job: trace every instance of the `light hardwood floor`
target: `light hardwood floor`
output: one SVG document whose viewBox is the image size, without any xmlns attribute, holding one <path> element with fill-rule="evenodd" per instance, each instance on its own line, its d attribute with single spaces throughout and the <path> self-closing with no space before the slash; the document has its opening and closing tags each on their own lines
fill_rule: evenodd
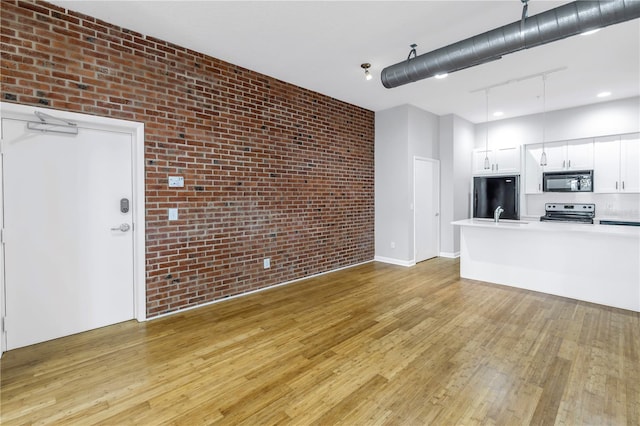
<svg viewBox="0 0 640 426">
<path fill-rule="evenodd" d="M 448 259 L 435 259 L 407 268 L 373 262 L 301 282 L 140 324 L 133 321 L 9 352 L 1 359 L 1 424 L 181 424 L 346 424 L 350 425 L 489 424 L 639 425 L 640 421 L 640 314 L 512 288 L 459 279 L 459 262 Z"/>
</svg>

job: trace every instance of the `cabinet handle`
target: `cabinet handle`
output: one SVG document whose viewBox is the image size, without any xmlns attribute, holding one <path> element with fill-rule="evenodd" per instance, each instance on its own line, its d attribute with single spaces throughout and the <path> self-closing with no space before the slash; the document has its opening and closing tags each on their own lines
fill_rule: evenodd
<svg viewBox="0 0 640 426">
<path fill-rule="evenodd" d="M 571 162 L 572 161 L 568 160 L 568 168 L 571 168 Z"/>
<path fill-rule="evenodd" d="M 496 162 L 496 171 L 498 171 L 498 165 Z"/>
<path fill-rule="evenodd" d="M 492 165 L 492 169 L 491 167 L 492 171 L 494 171 L 494 169 L 495 165 L 493 163 Z"/>
<path fill-rule="evenodd" d="M 562 168 L 566 168 L 566 160 L 563 160 L 563 164 Z"/>
<path fill-rule="evenodd" d="M 538 188 L 539 186 L 538 190 L 539 188 L 539 192 L 541 189 L 541 185 L 539 182 Z"/>
<path fill-rule="evenodd" d="M 625 184 L 623 180 L 622 183 L 622 190 L 625 190 Z"/>
<path fill-rule="evenodd" d="M 615 186 L 616 190 L 618 190 L 618 182 L 617 180 Z"/>
</svg>

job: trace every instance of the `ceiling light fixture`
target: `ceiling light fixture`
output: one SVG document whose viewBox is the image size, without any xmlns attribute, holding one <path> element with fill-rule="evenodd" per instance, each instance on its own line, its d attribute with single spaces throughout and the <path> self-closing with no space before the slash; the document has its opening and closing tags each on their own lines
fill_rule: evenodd
<svg viewBox="0 0 640 426">
<path fill-rule="evenodd" d="M 494 117 L 500 117 L 504 115 L 504 112 L 500 111 L 495 111 L 493 114 Z"/>
<path fill-rule="evenodd" d="M 438 73 L 440 74 L 435 74 L 434 78 L 435 77 L 437 79 L 444 79 L 448 77 L 448 73 Z"/>
<path fill-rule="evenodd" d="M 611 95 L 611 92 L 607 91 L 602 91 L 604 92 L 601 92 L 596 95 L 598 98 L 602 98 L 607 97 Z"/>
<path fill-rule="evenodd" d="M 363 63 L 362 65 L 361 63 L 361 68 L 363 68 L 365 73 L 365 78 L 367 81 L 371 80 L 373 76 L 372 75 L 369 70 L 369 69 L 371 66 L 371 64 L 369 63 Z"/>
<path fill-rule="evenodd" d="M 585 36 L 589 35 L 594 34 L 600 31 L 600 28 L 596 28 L 596 29 L 586 31 L 580 34 L 581 35 Z"/>
</svg>

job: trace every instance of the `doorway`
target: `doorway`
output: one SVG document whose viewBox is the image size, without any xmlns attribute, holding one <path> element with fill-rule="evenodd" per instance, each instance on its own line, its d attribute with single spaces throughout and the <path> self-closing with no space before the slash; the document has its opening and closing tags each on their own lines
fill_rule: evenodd
<svg viewBox="0 0 640 426">
<path fill-rule="evenodd" d="M 433 159 L 414 157 L 414 247 L 415 263 L 439 256 L 440 202 L 439 204 L 440 196 L 439 161 Z"/>
<path fill-rule="evenodd" d="M 77 135 L 48 130 L 44 131 L 30 129 L 28 124 L 40 121 L 32 112 L 44 110 L 14 105 L 3 105 L 2 124 L 3 241 L 4 259 L 3 350 L 8 350 L 132 319 L 145 320 L 144 282 L 144 183 L 140 168 L 143 129 L 141 124 L 47 110 L 47 115 L 71 122 L 76 125 Z"/>
</svg>

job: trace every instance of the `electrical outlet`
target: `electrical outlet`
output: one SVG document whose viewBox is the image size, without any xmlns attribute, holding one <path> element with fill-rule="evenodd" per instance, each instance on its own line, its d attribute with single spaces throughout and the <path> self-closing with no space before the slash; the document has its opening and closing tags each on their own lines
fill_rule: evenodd
<svg viewBox="0 0 640 426">
<path fill-rule="evenodd" d="M 168 219 L 171 221 L 178 220 L 178 209 L 176 208 L 171 208 L 169 209 L 168 210 Z"/>
<path fill-rule="evenodd" d="M 396 245 L 395 242 L 391 242 L 390 244 L 390 248 L 393 249 L 395 249 Z"/>
<path fill-rule="evenodd" d="M 264 270 L 265 269 L 269 269 L 271 265 L 270 264 L 270 258 L 265 258 L 263 261 Z"/>
</svg>

